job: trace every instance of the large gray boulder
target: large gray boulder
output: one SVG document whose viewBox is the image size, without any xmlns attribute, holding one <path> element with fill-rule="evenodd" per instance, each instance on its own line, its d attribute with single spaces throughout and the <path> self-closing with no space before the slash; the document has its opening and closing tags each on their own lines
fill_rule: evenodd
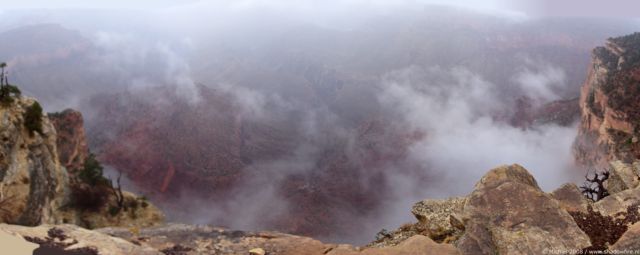
<svg viewBox="0 0 640 255">
<path fill-rule="evenodd" d="M 639 177 L 633 164 L 626 164 L 621 161 L 610 161 L 609 175 L 609 179 L 605 182 L 606 186 L 605 186 L 610 194 L 614 194 L 628 189 L 632 189 L 636 188 L 640 184 Z"/>
<path fill-rule="evenodd" d="M 580 230 L 569 214 L 561 207 L 560 203 L 544 192 L 539 188 L 536 181 L 527 170 L 518 165 L 500 166 L 490 171 L 476 184 L 475 189 L 468 197 L 463 212 L 463 221 L 466 229 L 464 234 L 457 243 L 458 249 L 464 254 L 540 254 L 551 247 L 560 250 L 582 249 L 591 245 L 588 236 Z"/>
</svg>

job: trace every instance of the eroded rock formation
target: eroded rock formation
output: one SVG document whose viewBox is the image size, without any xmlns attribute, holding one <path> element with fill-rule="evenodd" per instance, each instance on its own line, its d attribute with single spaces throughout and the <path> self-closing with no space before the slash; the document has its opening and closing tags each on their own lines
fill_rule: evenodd
<svg viewBox="0 0 640 255">
<path fill-rule="evenodd" d="M 594 49 L 592 59 L 587 78 L 581 89 L 580 105 L 581 111 L 581 123 L 578 136 L 574 145 L 574 153 L 578 161 L 584 164 L 599 167 L 606 167 L 609 161 L 618 160 L 629 160 L 640 157 L 640 109 L 640 87 L 636 85 L 640 80 L 640 32 L 631 35 L 609 39 L 605 46 Z"/>
<path fill-rule="evenodd" d="M 40 116 L 42 132 L 29 130 L 24 113 L 26 109 L 37 102 L 31 98 L 22 97 L 14 99 L 13 103 L 0 106 L 0 115 L 2 124 L 0 128 L 1 143 L 0 150 L 0 222 L 30 226 L 45 224 L 71 223 L 90 228 L 112 226 L 151 226 L 163 221 L 163 214 L 147 201 L 127 192 L 123 192 L 124 209 L 114 210 L 115 199 L 109 190 L 105 190 L 105 200 L 103 204 L 91 210 L 79 207 L 77 192 L 73 192 L 74 180 L 82 169 L 88 152 L 83 132 L 81 115 L 77 112 L 69 111 L 56 115 L 54 122 L 45 115 Z M 68 172 L 66 167 L 70 167 L 74 171 Z M 62 150 L 59 155 L 58 145 Z M 58 131 L 62 134 L 59 138 Z"/>
<path fill-rule="evenodd" d="M 17 100 L 9 106 L 0 107 L 1 124 L 0 129 L 1 142 L 0 151 L 0 198 L 1 204 L 0 221 L 15 223 L 23 225 L 36 225 L 44 223 L 55 223 L 60 221 L 58 210 L 64 203 L 68 179 L 66 171 L 60 164 L 58 160 L 56 145 L 56 130 L 48 119 L 43 115 L 41 133 L 29 131 L 25 126 L 25 120 L 23 115 L 27 108 L 34 104 L 36 100 L 29 98 L 22 98 Z"/>
<path fill-rule="evenodd" d="M 47 114 L 57 132 L 57 138 L 56 143 L 60 163 L 70 172 L 75 172 L 81 170 L 84 166 L 85 161 L 89 154 L 89 149 L 86 142 L 83 117 L 81 113 L 72 109 L 68 109 L 61 112 Z"/>
</svg>

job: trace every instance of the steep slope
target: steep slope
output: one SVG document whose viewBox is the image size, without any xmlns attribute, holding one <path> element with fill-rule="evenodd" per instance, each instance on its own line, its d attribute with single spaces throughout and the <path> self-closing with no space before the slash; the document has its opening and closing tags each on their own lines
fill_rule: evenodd
<svg viewBox="0 0 640 255">
<path fill-rule="evenodd" d="M 608 161 L 619 159 L 628 160 L 640 158 L 640 144 L 638 140 L 640 136 L 640 85 L 640 32 L 626 36 L 609 39 L 605 46 L 596 48 L 593 52 L 592 63 L 589 67 L 589 74 L 581 90 L 580 104 L 581 112 L 581 123 L 578 136 L 574 145 L 574 153 L 578 161 L 586 165 L 605 166 Z"/>
<path fill-rule="evenodd" d="M 640 203 L 640 189 L 637 172 L 631 169 L 636 166 L 619 162 L 612 162 L 612 175 L 632 175 L 624 188 L 597 202 L 590 201 L 582 195 L 575 184 L 568 183 L 550 193 L 543 192 L 534 178 L 527 170 L 517 164 L 500 166 L 489 171 L 477 182 L 472 192 L 465 196 L 438 200 L 429 199 L 416 203 L 412 211 L 419 222 L 405 225 L 392 232 L 380 232 L 376 241 L 366 247 L 355 247 L 351 245 L 323 243 L 314 239 L 269 231 L 237 231 L 205 225 L 170 224 L 147 228 L 104 228 L 91 231 L 72 225 L 45 225 L 33 227 L 0 224 L 1 231 L 40 245 L 40 249 L 66 249 L 74 254 L 174 254 L 188 255 L 203 254 L 241 254 L 262 255 L 267 254 L 354 255 L 447 254 L 546 254 L 550 248 L 573 251 L 577 253 L 602 252 L 607 249 L 632 249 L 638 244 L 640 217 L 637 210 Z M 624 180 L 614 178 L 607 180 L 609 186 L 619 186 Z"/>
<path fill-rule="evenodd" d="M 5 102 L 0 106 L 2 146 L 0 148 L 0 222 L 32 226 L 42 224 L 71 223 L 87 227 L 126 226 L 150 226 L 163 221 L 163 215 L 154 206 L 132 194 L 125 191 L 120 196 L 124 203 L 117 212 L 110 207 L 118 197 L 112 195 L 110 190 L 104 184 L 91 186 L 83 192 L 78 192 L 78 187 L 85 184 L 79 181 L 87 167 L 85 163 L 87 153 L 81 126 L 70 127 L 82 119 L 79 113 L 71 111 L 56 115 L 55 126 L 47 116 L 42 114 L 41 109 L 34 107 L 38 103 L 33 99 L 17 95 L 10 104 Z M 103 204 L 96 204 L 97 208 L 88 208 L 80 204 L 88 202 L 81 199 L 98 199 Z M 59 161 L 63 159 L 68 167 L 75 167 L 71 173 Z M 61 157 L 58 153 L 58 144 L 66 151 Z M 65 135 L 58 139 L 56 128 L 67 128 L 58 130 Z M 86 192 L 93 194 L 105 194 L 91 197 Z M 58 118 L 66 115 L 69 118 Z"/>
<path fill-rule="evenodd" d="M 32 132 L 25 127 L 25 120 L 23 116 L 27 108 L 34 104 L 36 100 L 29 98 L 21 98 L 9 106 L 0 107 L 2 143 L 0 150 L 0 199 L 2 203 L 1 218 L 2 222 L 10 222 L 25 225 L 36 225 L 44 223 L 52 223 L 61 222 L 59 215 L 59 209 L 64 203 L 68 180 L 66 171 L 60 164 L 58 160 L 56 142 L 56 132 L 50 121 L 43 115 L 42 120 L 42 133 Z"/>
</svg>

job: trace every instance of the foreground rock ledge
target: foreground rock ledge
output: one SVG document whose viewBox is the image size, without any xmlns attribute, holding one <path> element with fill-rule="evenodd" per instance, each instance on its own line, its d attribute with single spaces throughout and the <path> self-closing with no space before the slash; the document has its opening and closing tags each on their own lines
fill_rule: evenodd
<svg viewBox="0 0 640 255">
<path fill-rule="evenodd" d="M 465 254 L 542 254 L 544 250 L 550 247 L 561 250 L 578 250 L 591 245 L 589 238 L 577 225 L 567 211 L 561 208 L 560 203 L 539 188 L 534 178 L 522 167 L 518 165 L 497 167 L 486 174 L 476 186 L 475 190 L 470 194 L 463 210 L 463 220 L 466 226 L 466 231 L 457 243 L 457 247 Z"/>
<path fill-rule="evenodd" d="M 206 226 L 173 224 L 144 228 L 104 228 L 91 231 L 72 225 L 45 225 L 34 227 L 0 225 L 1 231 L 21 236 L 30 241 L 36 240 L 38 244 L 44 241 L 64 245 L 68 249 L 97 252 L 85 254 L 179 254 L 183 255 L 202 254 L 247 254 L 251 251 L 263 251 L 267 254 L 290 255 L 298 254 L 321 255 L 328 254 L 332 255 L 433 254 L 542 254 L 545 249 L 570 250 L 580 250 L 591 246 L 589 238 L 577 225 L 566 209 L 571 208 L 582 208 L 580 201 L 567 202 L 575 199 L 576 187 L 568 185 L 551 194 L 543 192 L 529 172 L 518 164 L 495 168 L 482 177 L 471 194 L 465 197 L 442 200 L 426 200 L 418 203 L 413 212 L 420 221 L 414 224 L 426 227 L 423 235 L 413 230 L 412 234 L 404 235 L 398 230 L 392 234 L 400 237 L 391 242 L 379 242 L 373 247 L 361 248 L 348 245 L 328 244 L 309 238 L 273 232 L 254 232 L 234 231 Z M 627 247 L 635 242 L 635 227 L 614 247 Z M 434 241 L 432 235 L 437 231 L 448 237 Z M 629 190 L 615 194 L 624 194 Z"/>
</svg>

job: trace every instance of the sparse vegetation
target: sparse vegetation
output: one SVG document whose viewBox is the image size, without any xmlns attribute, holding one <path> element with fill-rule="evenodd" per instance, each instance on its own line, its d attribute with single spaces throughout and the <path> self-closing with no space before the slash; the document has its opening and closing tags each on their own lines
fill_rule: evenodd
<svg viewBox="0 0 640 255">
<path fill-rule="evenodd" d="M 600 172 L 594 172 L 593 177 L 589 177 L 592 175 L 588 172 L 585 176 L 585 181 L 580 187 L 581 191 L 586 197 L 594 202 L 600 200 L 609 195 L 609 193 L 604 186 L 604 182 L 609 178 L 609 170 L 605 170 Z"/>
<path fill-rule="evenodd" d="M 377 234 L 376 232 L 375 240 L 377 241 L 381 241 L 387 238 L 391 238 L 392 236 L 392 235 L 389 231 L 385 229 L 381 229 Z"/>
<path fill-rule="evenodd" d="M 72 184 L 73 206 L 86 210 L 97 211 L 104 207 L 109 201 L 110 196 L 114 196 L 116 204 L 109 207 L 109 213 L 113 216 L 117 215 L 125 206 L 124 195 L 120 186 L 121 173 L 118 177 L 117 182 L 117 186 L 114 187 L 112 181 L 104 177 L 104 169 L 98 160 L 96 159 L 94 154 L 90 154 L 85 161 L 84 168 L 79 172 L 77 180 Z"/>
<path fill-rule="evenodd" d="M 584 249 L 586 251 L 582 254 L 590 254 L 589 251 L 601 251 L 606 250 L 608 245 L 614 244 L 627 230 L 629 226 L 636 222 L 640 221 L 640 216 L 638 212 L 640 205 L 636 204 L 627 208 L 626 212 L 621 212 L 613 216 L 604 216 L 600 213 L 593 210 L 593 208 L 589 205 L 587 212 L 574 211 L 569 212 L 579 227 L 581 229 L 589 236 L 592 246 Z"/>
<path fill-rule="evenodd" d="M 18 97 L 21 95 L 21 91 L 15 86 L 8 83 L 8 76 L 5 70 L 7 64 L 3 62 L 0 65 L 0 103 L 4 106 L 9 106 L 14 101 L 13 97 Z"/>
<path fill-rule="evenodd" d="M 120 172 L 117 178 L 117 187 L 114 187 L 113 183 L 109 180 L 109 186 L 111 189 L 112 194 L 113 194 L 116 199 L 116 203 L 119 210 L 125 208 L 124 200 L 124 196 L 122 191 L 120 182 L 122 174 L 121 172 Z"/>
<path fill-rule="evenodd" d="M 23 115 L 24 121 L 24 125 L 32 136 L 36 132 L 42 135 L 43 134 L 42 125 L 42 120 L 43 110 L 40 104 L 36 101 L 30 106 L 26 110 Z"/>
<path fill-rule="evenodd" d="M 96 159 L 94 154 L 90 154 L 85 161 L 84 167 L 80 172 L 78 176 L 82 181 L 88 184 L 93 185 L 104 185 L 109 183 L 109 180 L 103 176 L 103 168 L 99 161 Z"/>
</svg>

